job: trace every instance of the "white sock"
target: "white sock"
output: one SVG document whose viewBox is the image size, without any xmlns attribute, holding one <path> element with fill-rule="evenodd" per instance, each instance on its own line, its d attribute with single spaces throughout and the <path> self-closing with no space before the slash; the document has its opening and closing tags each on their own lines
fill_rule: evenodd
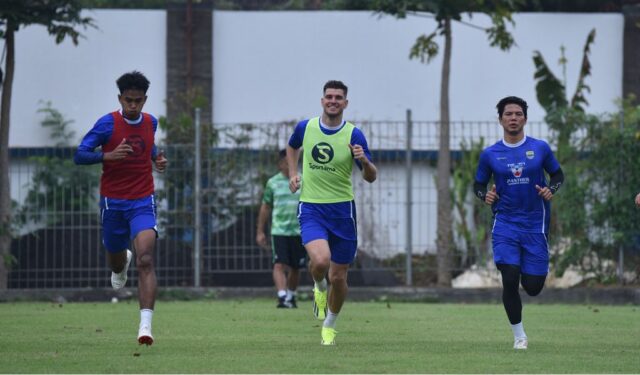
<svg viewBox="0 0 640 375">
<path fill-rule="evenodd" d="M 336 322 L 338 315 L 337 313 L 333 313 L 330 309 L 327 309 L 327 315 L 323 323 L 323 327 L 326 327 L 335 329 L 336 325 Z"/>
<path fill-rule="evenodd" d="M 297 296 L 296 295 L 296 291 L 294 290 L 287 289 L 286 294 L 286 299 L 287 301 L 291 301 L 293 297 Z"/>
<path fill-rule="evenodd" d="M 321 282 L 315 281 L 314 279 L 314 284 L 316 288 L 317 288 L 321 291 L 326 291 L 327 289 L 327 282 L 325 278 L 323 278 Z"/>
<path fill-rule="evenodd" d="M 277 294 L 278 296 L 278 298 L 282 298 L 286 296 L 287 294 L 288 293 L 284 290 L 278 290 Z"/>
<path fill-rule="evenodd" d="M 149 309 L 141 309 L 140 312 L 140 326 L 147 326 L 151 327 L 152 322 L 153 310 Z"/>
<path fill-rule="evenodd" d="M 521 323 L 511 325 L 512 330 L 514 335 L 514 338 L 525 338 L 527 337 L 524 330 L 522 321 Z"/>
</svg>

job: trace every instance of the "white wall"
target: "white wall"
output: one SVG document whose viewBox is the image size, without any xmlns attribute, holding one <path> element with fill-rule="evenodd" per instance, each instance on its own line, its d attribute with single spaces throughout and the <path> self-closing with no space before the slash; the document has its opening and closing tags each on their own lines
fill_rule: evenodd
<svg viewBox="0 0 640 375">
<path fill-rule="evenodd" d="M 433 19 L 414 17 L 400 21 L 388 16 L 380 18 L 368 12 L 241 12 L 215 11 L 214 16 L 214 82 L 213 113 L 215 123 L 264 122 L 300 119 L 318 114 L 322 86 L 327 79 L 343 79 L 350 87 L 347 117 L 356 120 L 403 120 L 406 108 L 411 108 L 415 120 L 438 120 L 441 57 L 426 65 L 407 57 L 416 36 L 434 29 Z M 72 120 L 77 142 L 101 115 L 118 108 L 115 79 L 124 72 L 137 69 L 145 73 L 151 81 L 146 111 L 162 117 L 166 112 L 166 12 L 152 10 L 99 10 L 85 13 L 94 18 L 99 29 L 86 29 L 78 47 L 67 40 L 60 45 L 40 26 L 24 27 L 16 35 L 16 70 L 12 108 L 10 146 L 15 147 L 50 145 L 49 135 L 39 126 L 43 116 L 37 113 L 42 101 L 48 101 L 68 119 Z M 532 56 L 534 50 L 540 50 L 559 76 L 561 71 L 557 64 L 560 46 L 564 44 L 569 62 L 567 70 L 568 88 L 574 90 L 583 46 L 588 32 L 595 26 L 597 34 L 591 57 L 593 76 L 587 80 L 593 91 L 588 96 L 591 113 L 615 110 L 613 102 L 622 92 L 623 16 L 615 14 L 545 14 L 516 14 L 514 34 L 517 44 L 509 53 L 488 47 L 484 33 L 457 23 L 453 29 L 454 46 L 451 79 L 451 120 L 479 121 L 495 119 L 494 105 L 501 96 L 513 94 L 526 98 L 530 104 L 530 121 L 541 120 L 544 115 L 535 98 Z M 473 23 L 488 24 L 486 16 L 474 15 Z"/>
<path fill-rule="evenodd" d="M 16 35 L 16 65 L 11 112 L 10 147 L 31 147 L 52 145 L 49 134 L 39 125 L 44 116 L 36 111 L 43 106 L 39 101 L 51 101 L 53 107 L 61 112 L 66 118 L 74 121 L 72 127 L 77 133 L 71 143 L 76 144 L 101 116 L 120 107 L 117 98 L 118 92 L 115 80 L 123 73 L 133 70 L 142 71 L 151 82 L 145 111 L 160 116 L 165 114 L 166 78 L 166 15 L 165 11 L 141 10 L 128 11 L 114 10 L 100 10 L 82 14 L 94 18 L 99 29 L 89 29 L 82 31 L 85 36 L 76 47 L 69 39 L 58 46 L 43 26 L 31 26 L 20 29 Z"/>
<path fill-rule="evenodd" d="M 436 27 L 433 19 L 412 16 L 401 21 L 389 16 L 380 18 L 369 12 L 249 12 L 215 11 L 214 16 L 214 93 L 213 104 L 214 122 L 262 122 L 301 119 L 319 114 L 323 83 L 329 79 L 341 79 L 348 85 L 350 102 L 346 117 L 356 120 L 403 120 L 407 108 L 412 108 L 415 120 L 437 120 L 439 116 L 439 91 L 442 54 L 427 65 L 408 59 L 409 51 L 417 36 L 430 32 Z M 572 95 L 575 87 L 585 41 L 590 30 L 595 27 L 597 34 L 591 53 L 592 75 L 587 81 L 592 90 L 588 97 L 591 112 L 597 113 L 615 110 L 614 100 L 622 95 L 623 30 L 624 22 L 621 14 L 531 14 L 514 15 L 516 25 L 513 31 L 517 46 L 507 53 L 489 46 L 484 32 L 461 24 L 454 24 L 450 97 L 452 120 L 478 121 L 495 119 L 495 105 L 500 98 L 509 95 L 521 96 L 530 103 L 530 121 L 542 120 L 544 114 L 535 97 L 533 51 L 539 50 L 559 77 L 563 73 L 557 64 L 561 45 L 566 46 L 568 86 Z M 488 16 L 473 15 L 471 22 L 488 26 Z"/>
</svg>

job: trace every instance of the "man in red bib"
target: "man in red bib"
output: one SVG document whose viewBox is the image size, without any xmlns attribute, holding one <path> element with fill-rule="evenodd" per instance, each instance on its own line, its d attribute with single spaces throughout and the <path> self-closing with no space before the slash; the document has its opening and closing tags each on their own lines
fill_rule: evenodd
<svg viewBox="0 0 640 375">
<path fill-rule="evenodd" d="M 118 99 L 121 105 L 121 110 L 110 113 L 100 118 L 89 132 L 85 135 L 74 156 L 75 163 L 80 165 L 102 163 L 103 169 L 100 185 L 100 203 L 104 245 L 107 250 L 107 259 L 112 271 L 111 282 L 114 289 L 121 289 L 126 283 L 128 270 L 133 254 L 129 247 L 135 251 L 138 274 L 139 303 L 141 316 L 138 337 L 138 343 L 149 345 L 153 343 L 151 324 L 156 295 L 157 284 L 154 266 L 154 249 L 157 235 L 152 167 L 152 161 L 159 172 L 164 172 L 168 162 L 162 152 L 158 152 L 154 143 L 154 138 L 158 123 L 155 117 L 141 111 L 147 99 L 146 93 L 149 87 L 149 81 L 142 73 L 134 71 L 123 75 L 116 81 L 120 93 Z M 101 151 L 94 151 L 101 146 Z"/>
</svg>

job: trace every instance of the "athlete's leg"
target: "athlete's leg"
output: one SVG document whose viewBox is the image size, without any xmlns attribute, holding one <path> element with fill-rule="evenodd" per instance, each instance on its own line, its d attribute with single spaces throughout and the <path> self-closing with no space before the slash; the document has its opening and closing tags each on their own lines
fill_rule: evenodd
<svg viewBox="0 0 640 375">
<path fill-rule="evenodd" d="M 529 296 L 537 296 L 542 290 L 545 284 L 546 279 L 546 275 L 531 275 L 523 273 L 521 279 L 521 283 L 524 289 Z"/>
<path fill-rule="evenodd" d="M 323 283 L 330 267 L 331 252 L 329 246 L 328 241 L 324 239 L 316 239 L 305 244 L 305 248 L 309 257 L 309 271 L 315 283 L 318 284 Z"/>
<path fill-rule="evenodd" d="M 136 265 L 138 272 L 138 282 L 139 300 L 140 308 L 153 310 L 155 303 L 157 284 L 154 262 L 154 249 L 157 235 L 155 229 L 147 229 L 138 233 L 134 239 L 134 245 L 136 257 Z"/>
<path fill-rule="evenodd" d="M 349 264 L 339 264 L 331 261 L 329 272 L 329 281 L 331 286 L 328 297 L 328 306 L 331 313 L 337 314 L 340 312 L 347 295 L 348 288 L 347 279 Z"/>
<path fill-rule="evenodd" d="M 502 296 L 503 304 L 509 320 L 512 325 L 520 323 L 522 320 L 522 305 L 519 292 L 520 276 L 520 269 L 518 266 L 506 264 L 497 264 L 497 268 L 501 271 L 502 277 L 503 291 Z"/>
<path fill-rule="evenodd" d="M 123 271 L 126 264 L 127 259 L 127 255 L 126 248 L 114 253 L 110 251 L 107 252 L 107 261 L 111 271 L 118 274 Z"/>
<path fill-rule="evenodd" d="M 545 283 L 549 266 L 549 258 L 547 238 L 545 234 L 539 233 L 528 233 L 522 235 L 522 244 L 523 248 L 522 261 L 522 269 L 521 267 L 522 277 L 521 284 L 528 295 L 535 296 L 541 292 Z"/>
<path fill-rule="evenodd" d="M 287 266 L 281 263 L 274 263 L 273 268 L 273 273 L 272 273 L 274 284 L 278 292 L 279 291 L 286 291 L 287 279 L 285 272 Z"/>
</svg>

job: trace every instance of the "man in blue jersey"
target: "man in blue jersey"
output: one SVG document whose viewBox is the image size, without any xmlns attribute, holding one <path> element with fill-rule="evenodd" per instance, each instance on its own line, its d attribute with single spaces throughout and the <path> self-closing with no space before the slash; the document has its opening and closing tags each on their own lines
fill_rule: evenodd
<svg viewBox="0 0 640 375">
<path fill-rule="evenodd" d="M 503 292 L 502 299 L 514 336 L 514 349 L 528 349 L 528 339 L 523 327 L 522 318 L 522 306 L 519 290 L 520 283 L 528 295 L 533 296 L 538 295 L 543 288 L 548 270 L 549 257 L 547 240 L 550 220 L 550 201 L 564 181 L 564 176 L 561 168 L 547 142 L 525 136 L 524 129 L 527 119 L 527 103 L 521 98 L 511 96 L 501 99 L 497 105 L 499 122 L 503 128 L 503 139 L 486 149 L 481 153 L 474 184 L 474 191 L 477 197 L 492 207 L 494 218 L 492 236 L 494 260 L 502 276 Z M 487 192 L 487 185 L 492 177 L 495 182 Z M 550 181 L 548 185 L 545 172 L 550 175 Z"/>
<path fill-rule="evenodd" d="M 289 185 L 292 192 L 301 189 L 298 211 L 302 240 L 310 259 L 309 269 L 314 282 L 314 316 L 323 321 L 321 345 L 335 345 L 336 321 L 347 294 L 347 272 L 356 255 L 357 245 L 357 232 L 356 211 L 351 176 L 354 161 L 361 170 L 363 179 L 371 183 L 377 178 L 377 170 L 372 160 L 364 134 L 352 124 L 343 120 L 343 112 L 348 104 L 347 96 L 348 88 L 343 82 L 331 80 L 324 85 L 321 101 L 323 112 L 321 116 L 301 121 L 296 127 L 287 145 L 287 158 L 289 170 Z M 298 164 L 301 148 L 303 152 L 302 180 L 298 173 Z M 331 287 L 327 288 L 327 275 Z"/>
<path fill-rule="evenodd" d="M 151 327 L 157 284 L 154 266 L 154 250 L 157 234 L 155 213 L 154 186 L 152 171 L 152 160 L 159 172 L 164 172 L 168 162 L 162 153 L 158 153 L 154 142 L 158 121 L 151 115 L 141 111 L 147 99 L 146 93 L 150 83 L 142 73 L 135 71 L 123 75 L 116 81 L 119 91 L 118 99 L 122 109 L 102 116 L 84 137 L 73 158 L 76 164 L 91 164 L 102 163 L 103 171 L 100 184 L 100 203 L 104 245 L 107 250 L 107 259 L 112 271 L 111 280 L 112 287 L 117 290 L 126 284 L 128 270 L 133 254 L 128 248 L 135 249 L 139 293 L 140 321 L 138 336 L 139 344 L 151 345 L 153 341 Z M 95 151 L 99 146 L 101 151 Z"/>
</svg>

